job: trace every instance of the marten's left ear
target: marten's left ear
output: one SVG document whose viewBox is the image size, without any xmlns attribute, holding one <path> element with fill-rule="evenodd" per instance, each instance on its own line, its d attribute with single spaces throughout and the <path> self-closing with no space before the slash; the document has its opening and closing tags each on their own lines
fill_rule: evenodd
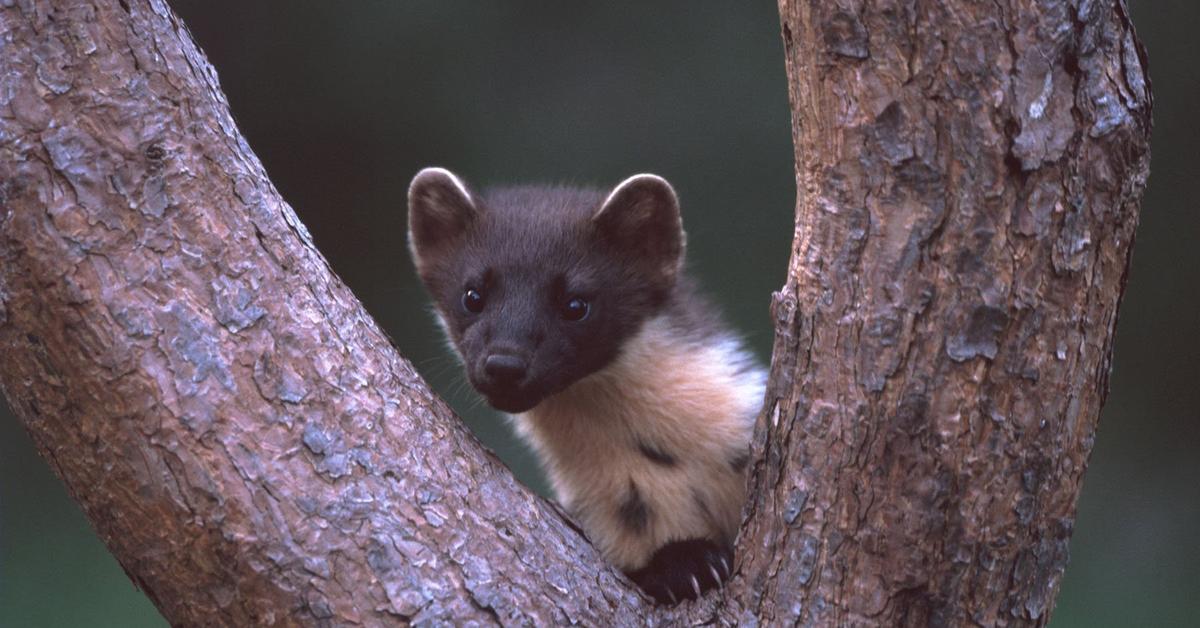
<svg viewBox="0 0 1200 628">
<path fill-rule="evenodd" d="M 682 226 L 678 199 L 673 188 L 665 179 L 653 174 L 638 174 L 628 178 L 616 186 L 593 216 L 592 221 L 603 241 L 620 251 L 657 281 L 673 282 L 683 263 L 686 238 Z"/>
<path fill-rule="evenodd" d="M 431 167 L 420 171 L 411 182 L 408 193 L 409 217 L 408 223 L 409 249 L 419 274 L 423 277 L 461 243 L 462 236 L 477 217 L 479 212 L 473 196 L 466 185 L 457 175 L 443 168 Z"/>
</svg>

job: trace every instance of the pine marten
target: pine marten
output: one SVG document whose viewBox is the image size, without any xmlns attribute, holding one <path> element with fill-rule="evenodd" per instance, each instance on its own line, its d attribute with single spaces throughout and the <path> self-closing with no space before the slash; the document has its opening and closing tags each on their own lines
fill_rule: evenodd
<svg viewBox="0 0 1200 628">
<path fill-rule="evenodd" d="M 516 428 L 540 456 L 557 497 L 607 559 L 660 603 L 695 598 L 730 577 L 733 547 L 744 499 L 749 440 L 764 395 L 765 372 L 683 273 L 685 239 L 676 192 L 665 179 L 649 174 L 632 175 L 610 191 L 550 186 L 516 186 L 476 192 L 449 170 L 428 167 L 416 175 L 409 189 L 409 246 L 418 274 L 435 304 L 437 315 L 473 386 L 495 409 L 512 414 Z"/>
</svg>

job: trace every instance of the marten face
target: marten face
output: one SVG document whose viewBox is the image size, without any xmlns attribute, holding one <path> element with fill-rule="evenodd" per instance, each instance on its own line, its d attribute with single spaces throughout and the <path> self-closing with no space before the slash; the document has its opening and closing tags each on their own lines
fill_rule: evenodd
<svg viewBox="0 0 1200 628">
<path fill-rule="evenodd" d="M 429 168 L 415 176 L 409 192 L 409 244 L 419 274 L 436 305 L 439 317 L 463 362 L 470 382 L 495 408 L 512 413 L 523 412 L 611 362 L 644 321 L 660 309 L 673 288 L 682 261 L 684 241 L 675 194 L 667 182 L 653 175 L 632 176 L 607 195 L 600 191 L 555 187 L 515 187 L 476 196 L 461 180 L 446 170 Z"/>
</svg>

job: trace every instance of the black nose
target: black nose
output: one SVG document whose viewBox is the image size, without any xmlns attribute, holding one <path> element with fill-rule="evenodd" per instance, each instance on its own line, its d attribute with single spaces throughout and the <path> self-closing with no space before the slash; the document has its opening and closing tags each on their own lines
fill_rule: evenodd
<svg viewBox="0 0 1200 628">
<path fill-rule="evenodd" d="M 520 380 L 525 376 L 528 366 L 525 360 L 518 356 L 506 354 L 496 354 L 486 357 L 484 368 L 486 375 L 497 384 L 511 384 Z"/>
</svg>

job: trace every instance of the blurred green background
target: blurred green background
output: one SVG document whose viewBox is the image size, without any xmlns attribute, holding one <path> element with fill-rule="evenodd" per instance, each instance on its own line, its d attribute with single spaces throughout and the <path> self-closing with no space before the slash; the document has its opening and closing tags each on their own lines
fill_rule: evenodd
<svg viewBox="0 0 1200 628">
<path fill-rule="evenodd" d="M 172 3 L 217 69 L 241 129 L 283 194 L 312 231 L 321 250 L 402 350 L 523 478 L 540 487 L 527 454 L 499 421 L 466 391 L 456 364 L 446 355 L 411 269 L 404 244 L 404 197 L 409 178 L 425 164 L 450 167 L 475 184 L 544 180 L 609 185 L 634 172 L 653 171 L 673 181 L 682 197 L 693 269 L 765 360 L 772 340 L 767 308 L 769 293 L 783 283 L 794 200 L 789 114 L 776 8 L 774 2 L 457 2 L 351 3 L 179 0 Z M 1200 618 L 1200 457 L 1200 315 L 1200 227 L 1196 108 L 1200 87 L 1200 2 L 1133 2 L 1134 21 L 1150 53 L 1156 103 L 1153 171 L 1118 331 L 1112 388 L 1081 499 L 1072 552 L 1052 626 L 1187 626 Z M 0 626 L 160 626 L 164 622 L 107 553 L 5 406 L 0 405 Z"/>
</svg>

